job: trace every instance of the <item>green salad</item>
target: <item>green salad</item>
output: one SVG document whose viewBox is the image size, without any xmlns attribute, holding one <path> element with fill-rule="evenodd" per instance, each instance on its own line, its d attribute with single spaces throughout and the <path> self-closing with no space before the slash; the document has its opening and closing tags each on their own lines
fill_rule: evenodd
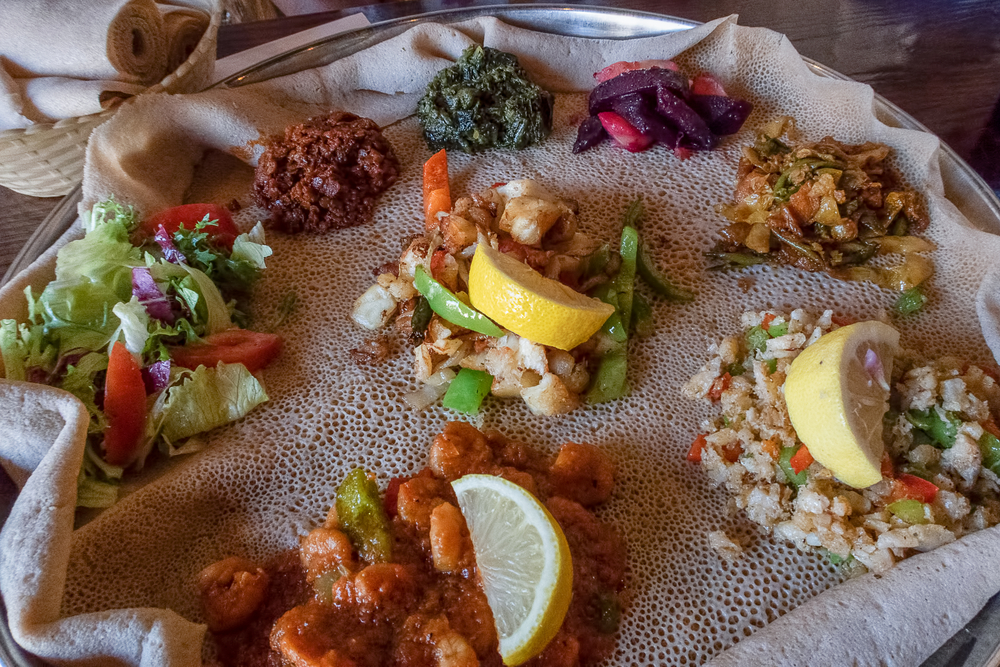
<svg viewBox="0 0 1000 667">
<path fill-rule="evenodd" d="M 169 456 L 196 451 L 205 445 L 196 435 L 240 418 L 268 398 L 252 371 L 264 366 L 280 352 L 281 337 L 237 327 L 246 324 L 245 304 L 270 252 L 260 224 L 248 233 L 240 234 L 227 210 L 214 205 L 199 204 L 176 207 L 141 222 L 132 209 L 111 200 L 96 205 L 82 220 L 85 236 L 66 245 L 58 251 L 54 279 L 39 295 L 26 287 L 28 314 L 26 321 L 0 320 L 0 355 L 6 380 L 35 382 L 67 390 L 80 400 L 91 415 L 86 450 L 79 480 L 78 506 L 107 507 L 116 501 L 120 481 L 127 468 L 140 469 L 154 448 Z"/>
</svg>

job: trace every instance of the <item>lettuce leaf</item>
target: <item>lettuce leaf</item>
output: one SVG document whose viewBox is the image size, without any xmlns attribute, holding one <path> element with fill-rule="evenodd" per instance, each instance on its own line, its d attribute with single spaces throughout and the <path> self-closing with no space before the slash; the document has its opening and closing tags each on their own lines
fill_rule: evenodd
<svg viewBox="0 0 1000 667">
<path fill-rule="evenodd" d="M 264 389 L 254 376 L 241 364 L 225 364 L 220 362 L 214 369 L 200 367 L 191 373 L 184 383 L 169 388 L 160 414 L 153 414 L 150 418 L 162 423 L 161 435 L 167 442 L 172 444 L 179 440 L 240 419 L 256 406 L 268 400 Z"/>
<path fill-rule="evenodd" d="M 3 366 L 6 379 L 17 381 L 24 381 L 26 377 L 25 363 L 27 355 L 27 348 L 24 342 L 18 337 L 18 326 L 16 321 L 12 319 L 0 320 L 0 358 L 3 362 Z"/>
<path fill-rule="evenodd" d="M 47 333 L 57 340 L 62 351 L 79 348 L 96 352 L 106 346 L 112 334 L 120 324 L 119 318 L 115 316 L 112 309 L 116 303 L 130 298 L 119 299 L 115 291 L 102 283 L 92 281 L 84 277 L 53 281 L 47 286 L 38 300 L 38 307 Z"/>
<path fill-rule="evenodd" d="M 149 334 L 150 317 L 144 305 L 140 303 L 137 297 L 133 296 L 128 302 L 117 303 L 113 308 L 113 313 L 118 317 L 120 324 L 109 340 L 109 345 L 117 341 L 123 336 L 126 348 L 135 356 L 141 355 L 144 351 Z"/>
<path fill-rule="evenodd" d="M 11 380 L 27 380 L 32 369 L 40 369 L 46 373 L 53 368 L 57 355 L 57 349 L 48 338 L 42 325 L 26 323 L 19 324 L 13 319 L 0 320 L 0 358 L 3 362 L 4 378 Z"/>
<path fill-rule="evenodd" d="M 77 397 L 85 406 L 91 416 L 91 421 L 88 427 L 88 432 L 95 435 L 103 433 L 107 424 L 103 411 L 98 408 L 96 402 L 96 387 L 94 382 L 95 374 L 106 369 L 108 364 L 108 358 L 106 354 L 92 352 L 83 356 L 75 365 L 68 366 L 65 374 L 59 386 Z"/>
<path fill-rule="evenodd" d="M 114 505 L 117 500 L 120 480 L 125 470 L 118 466 L 113 466 L 105 462 L 98 456 L 89 442 L 85 448 L 83 463 L 78 477 L 77 500 L 76 504 L 80 507 L 99 508 L 105 508 Z"/>
<path fill-rule="evenodd" d="M 143 265 L 141 249 L 133 246 L 129 239 L 127 227 L 119 222 L 111 222 L 96 227 L 83 238 L 69 243 L 58 251 L 56 266 L 56 281 L 69 282 L 84 278 L 93 282 L 102 284 L 118 297 L 118 301 L 127 301 L 132 292 L 131 267 Z"/>
<path fill-rule="evenodd" d="M 266 245 L 263 226 L 258 222 L 249 233 L 241 234 L 235 239 L 230 259 L 249 263 L 257 269 L 261 270 L 265 268 L 265 259 L 273 254 L 272 249 Z"/>
<path fill-rule="evenodd" d="M 200 296 L 198 306 L 191 312 L 197 312 L 199 317 L 206 323 L 206 333 L 210 335 L 232 328 L 233 324 L 227 305 L 219 289 L 205 273 L 187 265 L 181 265 L 193 280 L 196 289 Z"/>
</svg>

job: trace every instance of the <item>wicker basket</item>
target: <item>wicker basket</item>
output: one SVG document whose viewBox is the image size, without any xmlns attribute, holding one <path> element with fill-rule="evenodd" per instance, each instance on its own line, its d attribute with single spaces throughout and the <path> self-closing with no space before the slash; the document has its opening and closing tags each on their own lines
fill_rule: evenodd
<svg viewBox="0 0 1000 667">
<path fill-rule="evenodd" d="M 62 120 L 52 123 L 40 123 L 21 129 L 13 129 L 0 132 L 0 184 L 22 194 L 45 197 L 65 195 L 81 180 L 87 141 L 91 132 L 115 113 L 117 107 L 95 114 Z M 147 89 L 142 94 L 156 92 L 183 93 L 196 92 L 210 85 L 216 56 L 217 34 L 221 19 L 221 7 L 218 0 L 195 0 L 212 15 L 208 28 L 187 60 L 161 81 Z"/>
</svg>

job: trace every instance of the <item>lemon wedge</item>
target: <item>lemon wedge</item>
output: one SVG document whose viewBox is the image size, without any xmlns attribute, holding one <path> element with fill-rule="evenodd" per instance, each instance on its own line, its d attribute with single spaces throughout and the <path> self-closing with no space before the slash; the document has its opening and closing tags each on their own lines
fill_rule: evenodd
<svg viewBox="0 0 1000 667">
<path fill-rule="evenodd" d="M 495 250 L 486 243 L 479 243 L 471 264 L 469 274 L 469 294 L 472 305 L 501 326 L 533 342 L 566 350 L 576 347 L 595 334 L 614 311 L 614 307 L 575 291 L 558 281 L 547 278 L 516 259 Z"/>
<path fill-rule="evenodd" d="M 563 532 L 548 510 L 530 493 L 513 482 L 491 475 L 467 475 L 451 483 L 469 529 L 484 590 L 494 617 L 499 640 L 499 650 L 505 665 L 518 665 L 540 653 L 557 634 L 565 617 L 572 595 L 573 580 L 571 555 Z"/>
<path fill-rule="evenodd" d="M 882 480 L 880 465 L 883 451 L 882 422 L 888 406 L 893 359 L 898 349 L 899 333 L 889 325 L 872 321 L 848 325 L 822 336 L 794 359 L 788 370 L 784 386 L 785 398 L 792 426 L 813 457 L 844 483 L 856 488 L 868 487 Z"/>
</svg>

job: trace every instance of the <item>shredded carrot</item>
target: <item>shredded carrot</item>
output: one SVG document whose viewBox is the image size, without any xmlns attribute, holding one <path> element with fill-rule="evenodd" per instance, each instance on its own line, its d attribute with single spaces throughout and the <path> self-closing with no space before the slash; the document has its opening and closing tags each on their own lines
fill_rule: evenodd
<svg viewBox="0 0 1000 667">
<path fill-rule="evenodd" d="M 815 460 L 805 445 L 802 445 L 799 449 L 789 460 L 789 464 L 796 475 L 800 473 L 811 465 Z"/>
<path fill-rule="evenodd" d="M 451 202 L 448 178 L 448 167 L 446 150 L 442 149 L 425 162 L 423 169 L 423 192 L 425 219 L 425 229 L 431 229 L 438 224 L 437 214 L 442 211 L 447 212 L 451 210 Z"/>
<path fill-rule="evenodd" d="M 780 457 L 780 441 L 776 438 L 768 438 L 762 442 L 762 450 L 773 459 L 776 460 Z"/>
<path fill-rule="evenodd" d="M 767 313 L 764 317 L 760 327 L 765 331 L 769 331 L 770 323 L 777 317 L 771 313 Z"/>
</svg>

